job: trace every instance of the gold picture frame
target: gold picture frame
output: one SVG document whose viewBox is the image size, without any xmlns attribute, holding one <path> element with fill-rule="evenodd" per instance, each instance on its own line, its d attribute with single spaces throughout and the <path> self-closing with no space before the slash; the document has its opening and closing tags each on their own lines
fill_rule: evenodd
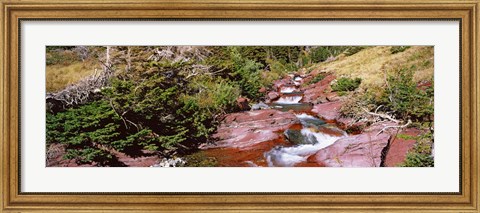
<svg viewBox="0 0 480 213">
<path fill-rule="evenodd" d="M 423 212 L 479 212 L 478 169 L 479 164 L 478 139 L 478 112 L 480 104 L 478 99 L 480 92 L 478 72 L 479 62 L 479 15 L 480 5 L 478 0 L 455 1 L 451 0 L 412 0 L 396 1 L 390 0 L 370 1 L 341 0 L 337 1 L 321 0 L 253 0 L 239 1 L 233 0 L 201 1 L 181 0 L 177 1 L 159 0 L 73 0 L 69 1 L 53 0 L 1 0 L 2 56 L 0 60 L 2 77 L 0 82 L 1 134 L 0 159 L 2 184 L 1 189 L 1 205 L 0 212 L 119 212 L 123 211 L 142 212 L 212 211 L 227 212 L 262 212 L 266 211 L 279 212 L 318 211 L 363 212 L 374 210 L 385 212 L 414 211 Z M 393 193 L 200 193 L 171 193 L 167 194 L 147 193 L 22 193 L 19 189 L 20 180 L 19 135 L 19 53 L 19 27 L 21 19 L 191 19 L 199 19 L 390 19 L 394 20 L 427 19 L 458 19 L 461 24 L 461 119 L 461 192 L 446 194 L 427 193 L 423 194 Z"/>
</svg>

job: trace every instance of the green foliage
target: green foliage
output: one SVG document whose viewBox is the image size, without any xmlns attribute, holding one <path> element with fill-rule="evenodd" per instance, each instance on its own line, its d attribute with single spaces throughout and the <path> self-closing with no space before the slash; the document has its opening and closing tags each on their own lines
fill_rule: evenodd
<svg viewBox="0 0 480 213">
<path fill-rule="evenodd" d="M 433 104 L 433 97 L 434 93 L 433 89 L 433 85 L 424 90 L 417 88 L 416 84 L 413 80 L 413 72 L 416 67 L 410 67 L 409 69 L 405 68 L 400 69 L 388 76 L 387 81 L 387 87 L 383 95 L 382 100 L 383 104 L 389 109 L 395 112 L 398 117 L 406 120 L 411 119 L 414 121 L 429 120 L 434 111 Z"/>
<path fill-rule="evenodd" d="M 205 155 L 205 154 L 201 152 L 198 152 L 193 154 L 185 156 L 186 165 L 184 166 L 189 167 L 213 167 L 217 166 L 217 160 L 213 157 L 209 157 Z"/>
<path fill-rule="evenodd" d="M 77 162 L 82 164 L 86 163 L 97 162 L 101 164 L 99 165 L 104 165 L 108 163 L 112 158 L 112 156 L 109 152 L 105 150 L 88 147 L 83 148 L 85 149 L 67 149 L 67 153 L 64 156 L 65 159 L 76 159 Z"/>
<path fill-rule="evenodd" d="M 243 95 L 252 99 L 257 99 L 261 94 L 257 91 L 262 87 L 261 78 L 261 69 L 263 65 L 252 60 L 244 58 L 241 55 L 235 47 L 231 47 L 231 59 L 233 62 L 233 71 L 232 75 L 236 81 L 239 85 L 242 91 L 242 95 Z"/>
<path fill-rule="evenodd" d="M 416 137 L 415 138 L 417 141 L 413 149 L 408 152 L 405 161 L 399 166 L 406 167 L 433 167 L 434 165 L 434 161 L 431 151 L 432 153 L 433 138 L 433 134 L 429 132 Z"/>
<path fill-rule="evenodd" d="M 236 100 L 241 94 L 241 90 L 239 86 L 233 82 L 225 79 L 219 78 L 214 79 L 207 77 L 203 78 L 196 78 L 191 81 L 188 86 L 189 90 L 188 94 L 192 95 L 185 95 L 182 99 L 186 102 L 193 101 L 198 107 L 206 110 L 210 112 L 210 114 L 217 114 L 225 112 L 225 110 L 230 111 L 236 107 Z"/>
<path fill-rule="evenodd" d="M 407 153 L 405 162 L 400 166 L 405 167 L 433 167 L 434 165 L 434 160 L 432 156 L 427 154 L 417 153 L 410 152 L 408 153 Z"/>
<path fill-rule="evenodd" d="M 325 61 L 330 57 L 335 57 L 343 53 L 344 54 L 348 56 L 350 56 L 366 48 L 363 46 L 319 46 L 317 47 L 313 47 L 308 55 L 308 59 L 310 60 L 310 63 L 316 63 Z"/>
<path fill-rule="evenodd" d="M 366 48 L 365 46 L 350 46 L 352 47 L 348 47 L 345 51 L 346 52 L 344 52 L 346 56 L 350 56 L 355 54 Z"/>
<path fill-rule="evenodd" d="M 337 80 L 335 84 L 332 85 L 332 89 L 333 91 L 342 92 L 353 91 L 358 88 L 361 83 L 361 78 L 355 78 L 353 79 L 345 77 L 342 77 Z"/>
<path fill-rule="evenodd" d="M 168 148 L 172 148 L 188 139 L 188 128 L 185 124 L 185 115 L 178 109 L 182 109 L 183 104 L 179 98 L 182 93 L 184 82 L 184 77 L 179 74 L 181 64 L 150 63 L 151 71 L 147 73 L 142 73 L 142 81 L 121 80 L 122 76 L 112 80 L 112 86 L 102 92 L 111 103 L 117 114 L 121 115 L 126 124 L 129 129 L 137 129 L 139 132 L 126 138 L 125 140 L 119 141 L 118 145 L 127 144 L 136 141 L 138 137 L 153 134 L 155 138 L 150 138 L 143 140 L 138 144 L 150 149 L 155 149 L 159 147 Z"/>
<path fill-rule="evenodd" d="M 409 46 L 395 46 L 391 47 L 390 51 L 393 55 L 394 54 L 398 53 L 403 52 L 409 48 L 411 47 Z"/>
<path fill-rule="evenodd" d="M 47 136 L 47 144 L 54 143 L 59 143 L 67 145 L 67 153 L 64 157 L 68 159 L 76 159 L 78 162 L 85 163 L 92 161 L 103 163 L 111 159 L 111 155 L 105 150 L 104 146 L 109 146 L 110 142 L 120 139 L 122 130 L 120 123 L 120 118 L 118 118 L 105 101 L 98 101 L 76 108 L 71 108 L 64 112 L 53 114 L 47 113 Z"/>
<path fill-rule="evenodd" d="M 325 78 L 325 76 L 323 75 L 319 75 L 315 76 L 309 83 L 312 84 L 314 84 L 318 82 L 319 82 Z"/>
<path fill-rule="evenodd" d="M 69 49 L 65 49 L 59 48 L 61 49 L 51 47 L 47 47 L 46 60 L 46 65 L 52 65 L 59 64 L 68 65 L 78 61 L 81 61 L 79 56 L 74 52 Z M 63 51 L 58 51 L 61 50 Z"/>
<path fill-rule="evenodd" d="M 181 152 L 205 142 L 215 129 L 220 115 L 237 110 L 236 99 L 241 95 L 257 102 L 262 96 L 258 91 L 263 87 L 269 88 L 273 81 L 310 64 L 326 60 L 329 56 L 336 56 L 349 51 L 353 54 L 357 49 L 345 47 L 267 46 L 245 46 L 243 47 L 206 47 L 205 54 L 200 57 L 185 57 L 180 60 L 159 56 L 154 49 L 163 47 L 112 47 L 111 60 L 116 71 L 108 86 L 104 87 L 95 102 L 92 102 L 54 114 L 47 113 L 47 144 L 56 143 L 64 144 L 66 148 L 65 158 L 74 159 L 80 163 L 96 162 L 102 166 L 115 161 L 115 157 L 112 153 L 119 151 L 131 156 L 139 155 L 141 150 Z M 47 65 L 67 63 L 81 60 L 73 47 L 47 47 Z M 212 166 L 216 165 L 216 160 L 205 156 L 189 156 L 191 165 Z M 88 47 L 89 60 L 95 60 L 104 56 L 105 47 Z M 341 85 L 337 87 L 350 91 L 349 85 Z M 317 76 L 312 82 L 319 82 L 324 76 Z"/>
</svg>

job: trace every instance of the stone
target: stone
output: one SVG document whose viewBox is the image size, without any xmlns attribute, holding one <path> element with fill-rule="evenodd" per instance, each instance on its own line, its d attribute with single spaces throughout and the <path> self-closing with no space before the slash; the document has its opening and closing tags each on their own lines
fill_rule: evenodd
<svg viewBox="0 0 480 213">
<path fill-rule="evenodd" d="M 260 93 L 266 93 L 267 89 L 265 87 L 261 87 L 258 91 Z"/>
<path fill-rule="evenodd" d="M 315 102 L 318 100 L 326 100 L 326 94 L 331 90 L 330 88 L 330 84 L 336 77 L 333 75 L 327 75 L 325 78 L 318 82 L 314 84 L 312 84 L 304 88 L 304 101 L 307 102 Z"/>
<path fill-rule="evenodd" d="M 385 160 L 385 166 L 388 167 L 394 167 L 404 162 L 407 153 L 412 149 L 413 149 L 416 142 L 416 140 L 412 138 L 413 139 L 407 139 L 396 137 L 391 141 Z M 407 128 L 407 129 L 400 131 L 399 134 L 407 135 L 412 136 L 417 136 L 423 133 L 419 130 L 415 128 Z"/>
<path fill-rule="evenodd" d="M 210 144 L 205 144 L 200 147 L 201 149 L 220 148 L 238 148 L 243 150 L 247 150 L 259 143 L 276 140 L 283 136 L 277 132 L 284 131 L 292 125 L 301 123 L 293 113 L 279 111 L 272 109 L 267 109 L 265 110 L 261 110 L 228 114 L 221 123 L 215 134 L 213 134 L 214 143 Z"/>
<path fill-rule="evenodd" d="M 241 109 L 239 110 L 245 111 L 250 109 L 249 102 L 248 98 L 240 97 L 236 100 L 237 102 L 237 106 Z"/>
<path fill-rule="evenodd" d="M 279 98 L 280 96 L 280 94 L 278 92 L 272 91 L 267 94 L 267 98 L 270 100 L 275 100 Z"/>
<path fill-rule="evenodd" d="M 391 133 L 386 131 L 379 133 L 384 127 L 392 125 L 393 123 L 388 122 L 386 123 L 373 125 L 366 129 L 366 131 L 357 135 L 352 135 L 340 139 L 333 144 L 319 151 L 315 155 L 315 160 L 320 164 L 330 167 L 380 167 L 386 155 L 386 148 L 388 145 L 391 138 Z"/>
<path fill-rule="evenodd" d="M 328 122 L 333 122 L 340 118 L 340 114 L 339 110 L 340 110 L 343 103 L 342 101 L 338 101 L 334 102 L 330 102 L 319 104 L 314 105 L 312 111 L 312 112 L 317 113 L 318 116 Z"/>
<path fill-rule="evenodd" d="M 262 102 L 259 102 L 259 103 L 252 105 L 251 110 L 255 110 L 268 109 L 270 108 L 268 105 Z"/>
</svg>

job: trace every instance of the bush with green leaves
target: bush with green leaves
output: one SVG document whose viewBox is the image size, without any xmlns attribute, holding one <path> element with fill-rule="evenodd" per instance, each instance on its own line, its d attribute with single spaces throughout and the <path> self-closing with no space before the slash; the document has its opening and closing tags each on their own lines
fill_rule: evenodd
<svg viewBox="0 0 480 213">
<path fill-rule="evenodd" d="M 341 92 L 353 91 L 358 88 L 361 83 L 362 79 L 360 78 L 354 78 L 340 77 L 342 78 L 337 79 L 336 83 L 335 83 L 331 86 L 333 91 L 340 92 Z"/>
<path fill-rule="evenodd" d="M 46 126 L 47 127 L 46 136 L 47 145 L 51 143 L 60 143 L 66 145 L 67 153 L 63 158 L 70 159 L 76 159 L 77 162 L 84 163 L 95 161 L 103 164 L 109 161 L 112 157 L 108 150 L 112 141 L 120 140 L 125 136 L 120 133 L 123 131 L 120 119 L 105 101 L 98 101 L 75 108 L 71 108 L 63 112 L 55 114 L 47 113 Z"/>
<path fill-rule="evenodd" d="M 415 137 L 416 141 L 416 142 L 413 149 L 408 152 L 404 161 L 400 166 L 405 167 L 433 167 L 434 165 L 434 159 L 432 155 L 433 137 L 433 133 L 429 132 Z"/>
<path fill-rule="evenodd" d="M 387 77 L 387 86 L 382 97 L 382 104 L 392 111 L 400 118 L 406 120 L 410 119 L 413 121 L 423 121 L 430 120 L 430 118 L 433 114 L 434 110 L 433 105 L 434 92 L 433 79 L 432 82 L 432 86 L 428 87 L 425 89 L 421 89 L 417 87 L 417 83 L 413 81 L 413 76 L 415 68 L 414 66 L 407 68 L 403 68 L 396 70 Z"/>
<path fill-rule="evenodd" d="M 323 75 L 318 75 L 314 77 L 313 77 L 312 81 L 311 79 L 309 83 L 312 84 L 318 83 L 319 82 L 325 78 L 325 76 Z"/>
<path fill-rule="evenodd" d="M 252 60 L 242 57 L 238 51 L 236 47 L 231 47 L 231 59 L 233 63 L 233 70 L 232 75 L 240 87 L 242 91 L 242 95 L 243 95 L 252 99 L 257 99 L 261 94 L 257 91 L 263 86 L 261 82 L 261 73 L 263 65 Z"/>
</svg>

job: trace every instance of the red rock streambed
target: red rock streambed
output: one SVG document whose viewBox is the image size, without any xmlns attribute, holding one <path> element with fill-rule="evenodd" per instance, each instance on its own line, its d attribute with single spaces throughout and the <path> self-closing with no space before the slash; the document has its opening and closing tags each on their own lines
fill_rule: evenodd
<svg viewBox="0 0 480 213">
<path fill-rule="evenodd" d="M 323 166 L 324 164 L 312 158 L 319 150 L 331 145 L 340 138 L 348 136 L 343 130 L 318 118 L 312 110 L 314 104 L 303 102 L 304 93 L 298 89 L 303 78 L 297 77 L 286 84 L 278 87 L 277 94 L 272 95 L 277 99 L 269 104 L 271 109 L 266 109 L 228 114 L 213 136 L 217 141 L 213 144 L 206 145 L 202 147 L 204 155 L 217 158 L 218 166 L 240 167 L 245 166 L 281 166 L 285 167 L 300 166 Z"/>
</svg>

